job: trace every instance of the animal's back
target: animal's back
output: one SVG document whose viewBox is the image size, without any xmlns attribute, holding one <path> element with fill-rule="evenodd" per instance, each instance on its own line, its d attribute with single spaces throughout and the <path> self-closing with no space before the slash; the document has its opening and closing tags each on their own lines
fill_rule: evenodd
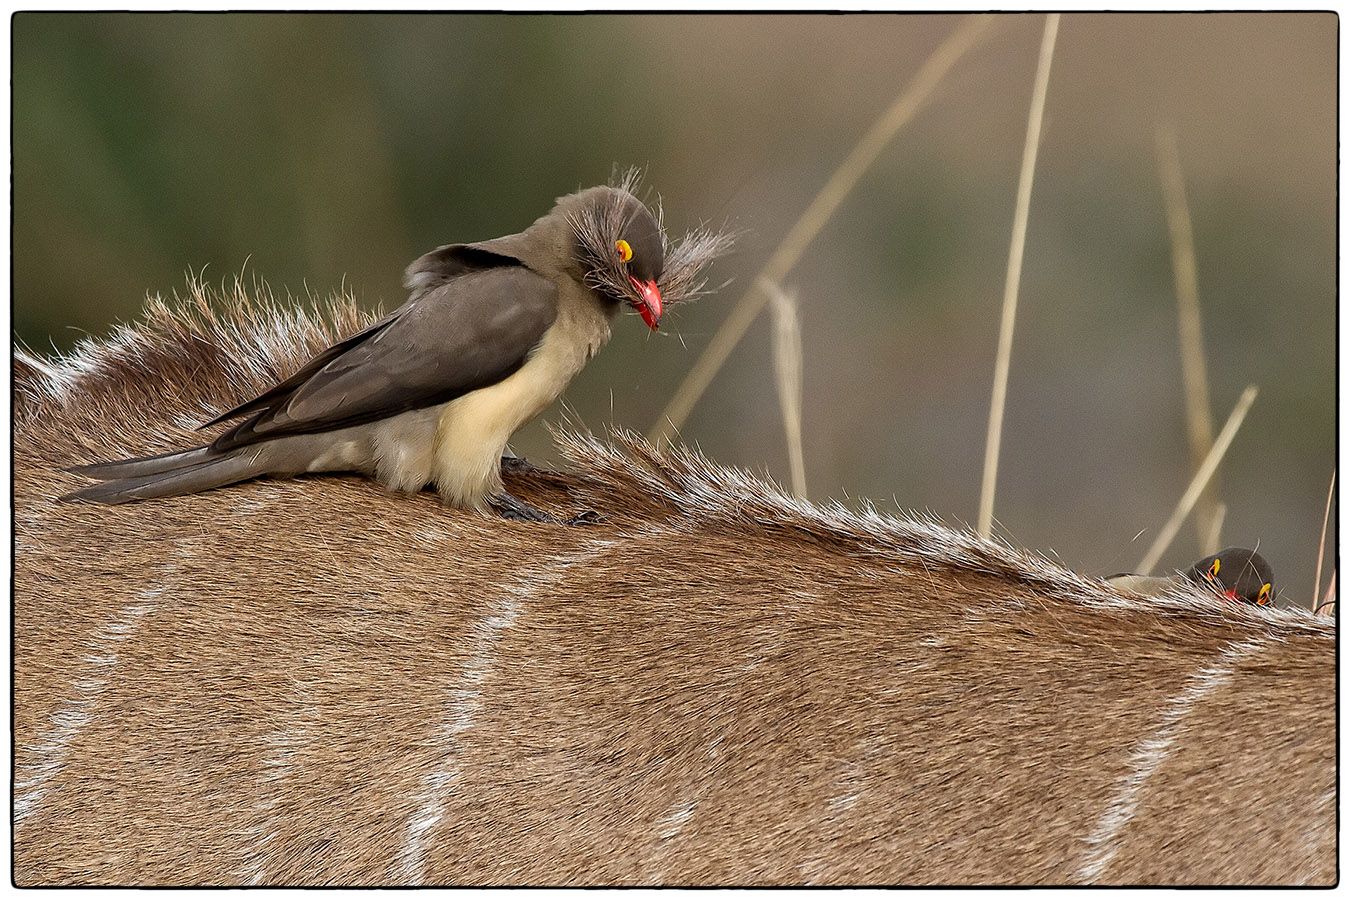
<svg viewBox="0 0 1350 900">
<path fill-rule="evenodd" d="M 661 456 L 635 439 L 565 441 L 569 475 L 510 474 L 511 488 L 554 511 L 598 510 L 604 524 L 571 528 L 502 522 L 447 509 L 433 496 L 398 497 L 355 477 L 264 481 L 194 496 L 115 507 L 53 504 L 74 481 L 59 466 L 170 447 L 191 425 L 286 373 L 331 336 L 307 319 L 228 307 L 221 315 L 156 313 L 150 326 L 55 369 L 20 361 L 16 448 L 15 874 L 19 883 L 1066 883 L 1331 883 L 1335 878 L 1334 627 L 1303 612 L 1226 608 L 1195 595 L 1132 600 L 1038 558 L 930 523 L 812 507 L 682 450 Z M 360 324 L 344 306 L 339 330 Z"/>
</svg>

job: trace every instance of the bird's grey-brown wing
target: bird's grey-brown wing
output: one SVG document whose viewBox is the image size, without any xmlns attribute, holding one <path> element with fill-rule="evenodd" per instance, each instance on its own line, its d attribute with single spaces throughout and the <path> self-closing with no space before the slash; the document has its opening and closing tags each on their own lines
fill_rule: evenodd
<svg viewBox="0 0 1350 900">
<path fill-rule="evenodd" d="M 364 329 L 337 342 L 318 354 L 294 374 L 258 396 L 223 413 L 197 427 L 199 431 L 228 420 L 251 414 L 266 408 L 279 398 L 288 395 L 322 369 L 352 348 L 373 337 L 393 323 L 401 312 L 401 307 Z"/>
<path fill-rule="evenodd" d="M 273 397 L 265 408 L 215 440 L 212 450 L 223 451 L 284 435 L 324 432 L 380 420 L 407 411 L 438 405 L 506 378 L 523 365 L 557 315 L 557 286 L 523 266 L 510 265 L 470 272 L 432 288 L 396 310 L 390 322 L 325 363 L 287 393 Z"/>
<path fill-rule="evenodd" d="M 491 268 L 522 265 L 521 261 L 509 253 L 520 243 L 521 235 L 511 235 L 491 241 L 471 244 L 449 244 L 423 255 L 407 267 L 404 284 L 411 291 L 409 300 L 413 301 L 457 277 Z M 233 408 L 200 425 L 197 430 L 203 430 L 219 423 L 255 413 L 272 405 L 277 399 L 288 395 L 326 366 L 357 345 L 373 337 L 388 326 L 404 312 L 406 304 L 361 331 L 337 342 L 317 355 L 291 376 L 260 395 Z"/>
<path fill-rule="evenodd" d="M 482 242 L 444 245 L 423 255 L 411 263 L 405 271 L 404 284 L 414 298 L 466 273 L 496 267 L 525 265 L 520 252 L 526 249 L 525 235 L 515 234 Z"/>
</svg>

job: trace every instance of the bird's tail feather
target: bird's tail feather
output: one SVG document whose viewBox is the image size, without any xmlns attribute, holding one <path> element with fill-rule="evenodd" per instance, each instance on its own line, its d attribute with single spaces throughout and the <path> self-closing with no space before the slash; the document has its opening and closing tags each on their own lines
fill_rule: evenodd
<svg viewBox="0 0 1350 900">
<path fill-rule="evenodd" d="M 86 477 L 104 481 L 160 474 L 201 462 L 209 455 L 210 449 L 208 445 L 184 451 L 172 451 L 154 456 L 136 457 L 115 461 L 69 467 L 66 471 Z"/>
<path fill-rule="evenodd" d="M 119 504 L 139 500 L 190 494 L 247 480 L 268 472 L 267 462 L 260 460 L 255 447 L 183 464 L 176 463 L 165 469 L 144 474 L 117 478 L 77 490 L 60 498 L 62 502 L 81 501 L 104 504 Z"/>
</svg>

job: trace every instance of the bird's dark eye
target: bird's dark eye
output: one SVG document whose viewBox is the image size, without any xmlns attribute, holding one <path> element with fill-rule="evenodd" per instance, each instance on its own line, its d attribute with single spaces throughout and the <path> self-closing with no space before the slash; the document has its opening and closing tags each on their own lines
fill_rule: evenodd
<svg viewBox="0 0 1350 900">
<path fill-rule="evenodd" d="M 621 262 L 626 263 L 632 259 L 633 253 L 631 246 L 626 240 L 620 239 L 616 241 L 615 246 Z"/>
</svg>

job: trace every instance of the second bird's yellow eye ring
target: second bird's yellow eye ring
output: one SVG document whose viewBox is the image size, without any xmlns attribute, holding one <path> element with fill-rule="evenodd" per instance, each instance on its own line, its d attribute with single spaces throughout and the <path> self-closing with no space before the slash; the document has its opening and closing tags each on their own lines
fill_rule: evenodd
<svg viewBox="0 0 1350 900">
<path fill-rule="evenodd" d="M 626 240 L 620 239 L 615 242 L 616 249 L 622 262 L 626 263 L 631 260 L 633 253 L 630 245 Z"/>
</svg>

